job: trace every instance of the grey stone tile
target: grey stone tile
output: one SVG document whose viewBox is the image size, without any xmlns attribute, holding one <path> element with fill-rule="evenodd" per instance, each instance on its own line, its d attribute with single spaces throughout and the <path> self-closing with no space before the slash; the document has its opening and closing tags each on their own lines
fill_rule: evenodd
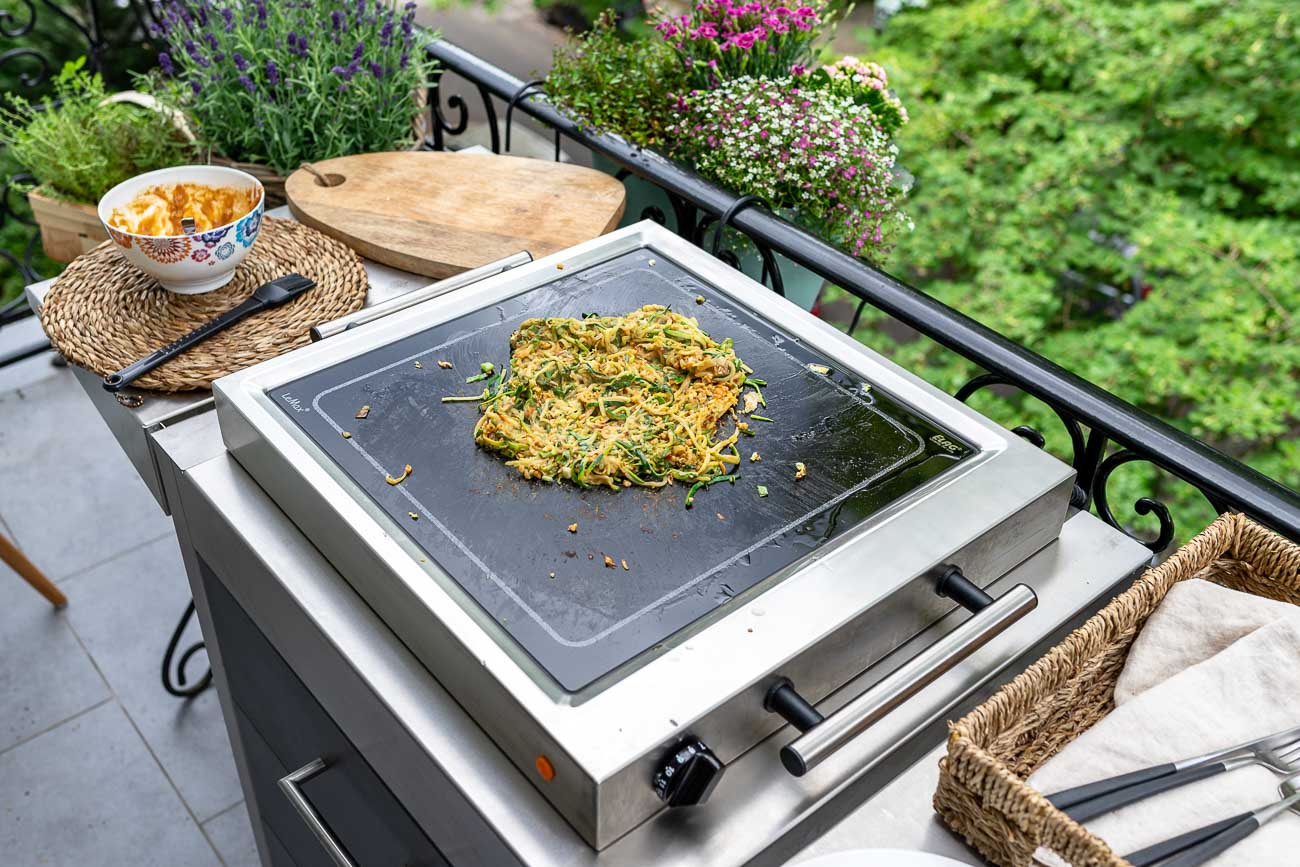
<svg viewBox="0 0 1300 867">
<path fill-rule="evenodd" d="M 167 865 L 171 867 L 219 867 L 218 858 L 115 701 L 107 703 L 0 755 L 0 849 L 4 864 L 80 867 L 87 865 Z"/>
<path fill-rule="evenodd" d="M 168 639 L 190 596 L 176 540 L 164 537 L 67 580 L 64 585 L 73 601 L 67 610 L 69 621 L 149 746 L 196 817 L 202 822 L 243 798 L 216 692 L 211 689 L 187 702 L 167 694 L 160 683 L 160 663 Z M 201 653 L 186 666 L 191 676 L 198 676 L 206 668 L 206 657 Z M 200 637 L 197 619 L 193 619 L 181 649 Z"/>
<path fill-rule="evenodd" d="M 0 497 L 0 512 L 25 553 L 54 581 L 171 531 L 171 525 L 69 370 L 65 369 L 30 386 L 0 393 L 0 477 L 3 493 Z"/>
<path fill-rule="evenodd" d="M 246 807 L 241 803 L 203 824 L 210 841 L 227 867 L 262 867 Z"/>
<path fill-rule="evenodd" d="M 0 752 L 108 698 L 111 693 L 65 621 L 66 612 L 56 612 L 51 605 L 12 570 L 0 562 Z"/>
</svg>

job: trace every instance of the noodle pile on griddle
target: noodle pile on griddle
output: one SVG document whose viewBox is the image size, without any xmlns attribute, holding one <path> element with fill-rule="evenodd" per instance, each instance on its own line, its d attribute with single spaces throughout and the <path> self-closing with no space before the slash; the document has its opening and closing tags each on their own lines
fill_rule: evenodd
<svg viewBox="0 0 1300 867">
<path fill-rule="evenodd" d="M 728 339 L 719 344 L 702 331 L 694 320 L 657 305 L 649 305 L 624 316 L 529 319 L 511 337 L 510 376 L 484 404 L 475 432 L 476 443 L 503 455 L 524 477 L 553 482 L 564 479 L 582 486 L 664 486 L 674 481 L 705 482 L 727 474 L 741 460 L 735 445 L 739 432 L 714 442 L 720 421 L 736 404 L 748 370 L 736 356 Z"/>
</svg>

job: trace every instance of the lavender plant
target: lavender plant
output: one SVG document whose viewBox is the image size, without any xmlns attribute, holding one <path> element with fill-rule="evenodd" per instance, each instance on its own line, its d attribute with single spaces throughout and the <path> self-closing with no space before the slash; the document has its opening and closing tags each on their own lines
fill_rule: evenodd
<svg viewBox="0 0 1300 867">
<path fill-rule="evenodd" d="M 764 0 L 734 4 L 729 0 L 697 0 L 690 13 L 663 19 L 656 27 L 661 36 L 678 52 L 690 73 L 691 85 L 697 89 L 711 89 L 730 79 L 742 77 L 771 78 L 802 74 L 812 62 L 815 44 L 833 22 L 834 16 L 825 0 L 793 9 Z"/>
<path fill-rule="evenodd" d="M 701 174 L 734 191 L 751 194 L 852 253 L 878 263 L 884 260 L 899 232 L 912 230 L 912 223 L 900 207 L 904 193 L 893 176 L 897 149 L 871 108 L 832 88 L 817 89 L 806 86 L 802 77 L 771 79 L 745 77 L 721 83 L 716 89 L 693 93 L 684 100 L 685 112 L 672 131 L 681 150 L 687 154 Z"/>
<path fill-rule="evenodd" d="M 168 99 L 193 120 L 200 139 L 223 155 L 236 160 L 265 163 L 283 175 L 297 169 L 301 163 L 349 154 L 402 148 L 412 140 L 412 123 L 420 108 L 416 95 L 427 83 L 432 70 L 423 50 L 424 41 L 435 37 L 414 28 L 415 2 L 398 7 L 395 0 L 187 0 L 174 0 L 166 6 L 161 26 L 154 32 L 167 42 L 158 64 L 169 80 Z"/>
</svg>

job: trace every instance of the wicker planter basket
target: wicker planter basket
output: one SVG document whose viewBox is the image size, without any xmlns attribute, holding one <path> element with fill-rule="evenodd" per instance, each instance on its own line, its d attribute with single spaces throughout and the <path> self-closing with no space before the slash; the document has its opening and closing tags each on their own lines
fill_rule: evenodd
<svg viewBox="0 0 1300 867">
<path fill-rule="evenodd" d="M 1130 867 L 1129 863 L 1023 782 L 1033 771 L 1113 709 L 1113 691 L 1133 640 L 1174 583 L 1194 577 L 1275 600 L 1300 604 L 1300 547 L 1240 515 L 1224 515 L 1158 567 L 1147 571 L 1135 584 L 977 709 L 952 726 L 933 806 L 945 823 L 992 862 L 1003 867 L 1028 867 L 1037 848 L 1044 845 L 1076 867 Z"/>
<path fill-rule="evenodd" d="M 69 263 L 109 238 L 99 218 L 96 205 L 51 197 L 38 188 L 28 192 L 28 201 L 40 229 L 42 244 L 46 255 L 54 261 Z"/>
</svg>

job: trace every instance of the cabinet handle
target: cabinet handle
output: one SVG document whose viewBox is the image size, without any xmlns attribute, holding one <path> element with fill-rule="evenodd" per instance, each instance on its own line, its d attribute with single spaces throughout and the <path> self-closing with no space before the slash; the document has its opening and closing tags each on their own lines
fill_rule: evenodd
<svg viewBox="0 0 1300 867">
<path fill-rule="evenodd" d="M 299 785 L 325 770 L 327 766 L 323 758 L 317 758 L 295 771 L 278 780 L 278 786 L 325 850 L 336 867 L 356 867 L 342 846 L 334 837 L 300 789 Z"/>
</svg>

